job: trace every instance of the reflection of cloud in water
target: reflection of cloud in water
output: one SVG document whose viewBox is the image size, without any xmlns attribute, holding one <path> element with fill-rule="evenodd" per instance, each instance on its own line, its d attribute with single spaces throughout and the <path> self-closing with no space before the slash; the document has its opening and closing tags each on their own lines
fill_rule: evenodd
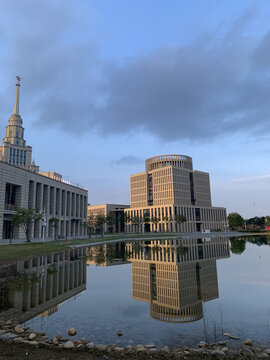
<svg viewBox="0 0 270 360">
<path fill-rule="evenodd" d="M 125 316 L 132 318 L 135 318 L 139 316 L 143 313 L 147 312 L 147 309 L 142 306 L 134 305 L 129 305 L 131 306 L 121 307 L 116 307 L 113 309 L 115 313 L 120 313 Z"/>
</svg>

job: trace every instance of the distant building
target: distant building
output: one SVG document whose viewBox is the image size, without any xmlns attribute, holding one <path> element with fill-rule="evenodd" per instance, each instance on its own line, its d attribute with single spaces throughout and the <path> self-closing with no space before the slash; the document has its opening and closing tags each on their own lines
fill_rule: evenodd
<svg viewBox="0 0 270 360">
<path fill-rule="evenodd" d="M 64 180 L 60 174 L 53 172 L 40 172 L 38 167 L 32 159 L 32 147 L 26 145 L 24 138 L 24 129 L 22 126 L 22 119 L 19 113 L 19 97 L 20 77 L 17 77 L 16 92 L 14 111 L 9 120 L 6 130 L 6 135 L 0 147 L 0 239 L 21 238 L 25 238 L 25 234 L 21 228 L 13 225 L 12 216 L 18 208 L 25 208 L 36 209 L 36 211 L 43 214 L 43 220 L 36 220 L 32 228 L 32 237 L 41 238 L 43 230 L 45 237 L 52 237 L 55 235 L 68 236 L 86 236 L 86 230 L 85 225 L 87 218 L 87 213 L 88 193 L 86 189 L 71 184 L 71 182 Z M 56 228 L 48 221 L 52 218 L 58 218 L 59 221 Z"/>
<path fill-rule="evenodd" d="M 130 221 L 126 225 L 126 232 L 141 232 L 148 231 L 191 232 L 207 230 L 224 230 L 226 226 L 226 209 L 221 207 L 212 207 L 210 187 L 209 173 L 193 170 L 192 158 L 184 155 L 163 155 L 153 157 L 146 160 L 145 165 L 145 172 L 131 175 L 130 180 L 130 199 L 131 203 L 130 208 L 125 210 L 125 214 Z M 187 220 L 182 224 L 177 220 L 177 215 L 184 215 Z"/>
<path fill-rule="evenodd" d="M 93 215 L 94 219 L 97 215 L 102 215 L 106 217 L 110 214 L 111 216 L 112 214 L 112 222 L 110 225 L 106 224 L 104 226 L 104 231 L 107 232 L 124 232 L 125 228 L 124 215 L 124 210 L 130 207 L 128 206 L 130 205 L 116 204 L 103 204 L 101 205 L 88 205 L 88 217 Z M 92 230 L 95 231 L 95 225 Z"/>
</svg>

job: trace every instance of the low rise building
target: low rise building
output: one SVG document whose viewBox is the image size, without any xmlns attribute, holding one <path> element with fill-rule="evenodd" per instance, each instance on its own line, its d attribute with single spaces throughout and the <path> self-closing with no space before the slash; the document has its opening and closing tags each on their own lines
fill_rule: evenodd
<svg viewBox="0 0 270 360">
<path fill-rule="evenodd" d="M 125 228 L 124 210 L 130 207 L 128 206 L 130 205 L 116 204 L 103 204 L 99 205 L 88 205 L 88 216 L 93 217 L 93 221 L 95 219 L 97 215 L 103 215 L 105 218 L 111 215 L 111 223 L 106 222 L 104 225 L 104 231 L 107 232 L 124 232 Z M 95 226 L 93 222 L 93 229 L 91 230 L 96 231 Z"/>
</svg>

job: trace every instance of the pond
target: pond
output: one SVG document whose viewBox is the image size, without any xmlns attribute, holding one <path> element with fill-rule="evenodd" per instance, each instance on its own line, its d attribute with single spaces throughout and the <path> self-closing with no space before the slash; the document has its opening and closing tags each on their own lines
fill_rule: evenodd
<svg viewBox="0 0 270 360">
<path fill-rule="evenodd" d="M 269 344 L 270 332 L 270 280 L 269 269 L 270 249 L 268 237 L 231 238 L 221 237 L 210 238 L 181 238 L 172 240 L 130 241 L 68 250 L 27 260 L 22 260 L 0 268 L 0 318 L 9 319 L 23 323 L 37 331 L 45 331 L 50 338 L 58 334 L 66 337 L 69 327 L 75 327 L 77 331 L 76 339 L 84 337 L 96 343 L 126 345 L 148 344 L 153 343 L 157 346 L 194 346 L 200 341 L 213 342 L 223 340 L 223 333 L 229 333 L 242 339 L 251 338 L 259 345 Z M 122 332 L 123 336 L 117 336 L 118 331 Z M 228 340 L 233 344 L 236 340 Z"/>
</svg>

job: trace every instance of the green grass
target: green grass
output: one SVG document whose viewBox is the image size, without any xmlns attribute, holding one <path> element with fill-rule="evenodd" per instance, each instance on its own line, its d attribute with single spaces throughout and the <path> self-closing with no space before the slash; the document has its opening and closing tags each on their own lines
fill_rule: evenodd
<svg viewBox="0 0 270 360">
<path fill-rule="evenodd" d="M 22 258 L 33 257 L 31 256 L 47 254 L 48 253 L 65 249 L 67 247 L 61 242 L 48 242 L 44 243 L 28 243 L 9 245 L 0 245 L 0 264 L 4 264 L 8 262 L 18 260 Z"/>
<path fill-rule="evenodd" d="M 93 234 L 89 239 L 89 237 L 82 239 L 73 239 L 68 242 L 60 240 L 47 242 L 34 242 L 18 244 L 2 245 L 0 247 L 0 264 L 4 264 L 9 262 L 32 257 L 46 254 L 57 251 L 63 250 L 67 248 L 71 245 L 87 244 L 96 243 L 98 242 L 103 243 L 112 240 L 132 240 L 137 238 L 160 237 L 165 237 L 176 236 L 172 233 L 168 234 L 164 233 L 153 233 L 151 234 L 127 234 L 106 235 L 103 237 L 97 237 Z"/>
</svg>

